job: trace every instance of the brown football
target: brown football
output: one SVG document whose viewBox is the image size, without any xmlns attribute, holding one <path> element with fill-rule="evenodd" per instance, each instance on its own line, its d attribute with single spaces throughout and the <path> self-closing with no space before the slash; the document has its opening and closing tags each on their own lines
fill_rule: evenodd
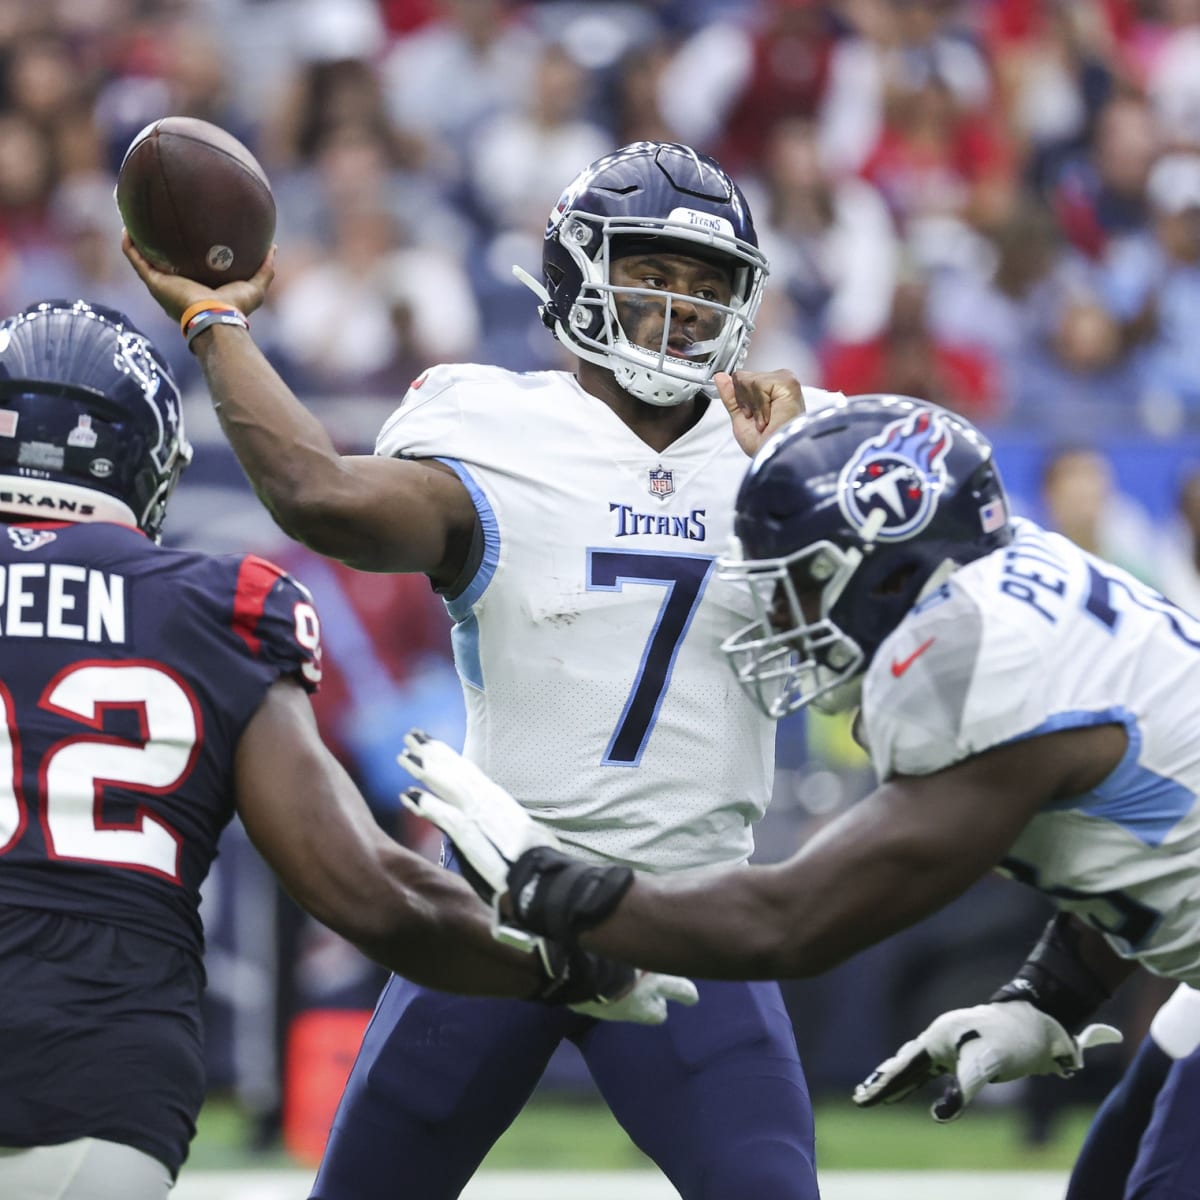
<svg viewBox="0 0 1200 1200">
<path fill-rule="evenodd" d="M 115 198 L 125 226 L 138 249 L 154 263 L 210 286 L 250 278 L 261 264 L 273 241 L 277 213 L 268 178 L 256 160 L 241 142 L 222 128 L 199 119 L 178 116 L 159 119 L 142 130 L 129 146 L 118 174 Z"/>
</svg>

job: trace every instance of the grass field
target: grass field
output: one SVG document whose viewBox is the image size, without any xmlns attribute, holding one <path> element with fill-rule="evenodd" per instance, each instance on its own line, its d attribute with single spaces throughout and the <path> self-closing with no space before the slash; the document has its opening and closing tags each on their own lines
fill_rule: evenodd
<svg viewBox="0 0 1200 1200">
<path fill-rule="evenodd" d="M 921 1103 L 862 1112 L 847 1104 L 818 1104 L 816 1119 L 818 1158 L 821 1171 L 903 1171 L 930 1170 L 1066 1172 L 1078 1151 L 1091 1110 L 1068 1110 L 1054 1126 L 1052 1138 L 1044 1145 L 1032 1146 L 1025 1140 L 1020 1115 L 1012 1109 L 976 1108 L 952 1126 L 935 1125 Z M 539 1100 L 530 1105 L 495 1146 L 484 1167 L 492 1171 L 524 1170 L 598 1172 L 645 1170 L 651 1166 L 601 1104 Z M 188 1170 L 279 1169 L 298 1165 L 281 1148 L 255 1153 L 246 1146 L 246 1125 L 232 1105 L 211 1101 L 204 1109 Z"/>
</svg>

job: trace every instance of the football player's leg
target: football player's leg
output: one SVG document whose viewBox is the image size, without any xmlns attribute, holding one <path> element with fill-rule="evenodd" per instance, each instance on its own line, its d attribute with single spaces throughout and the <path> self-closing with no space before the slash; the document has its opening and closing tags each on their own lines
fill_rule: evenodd
<svg viewBox="0 0 1200 1200">
<path fill-rule="evenodd" d="M 1072 1172 L 1066 1200 L 1123 1200 L 1127 1180 L 1138 1155 L 1143 1136 L 1149 1124 L 1160 1089 L 1167 1077 L 1173 1060 L 1147 1035 L 1120 1081 L 1105 1099 L 1092 1122 Z"/>
<path fill-rule="evenodd" d="M 1196 1116 L 1200 1109 L 1200 1048 L 1189 1056 L 1173 1062 L 1160 1089 L 1124 1194 L 1126 1200 L 1200 1200 L 1200 1140 L 1197 1136 Z"/>
<path fill-rule="evenodd" d="M 132 1146 L 94 1138 L 82 1138 L 58 1145 L 23 1148 L 0 1148 L 0 1196 L 20 1197 L 24 1200 L 165 1200 L 173 1184 L 167 1166 Z"/>
<path fill-rule="evenodd" d="M 674 1010 L 663 1027 L 595 1024 L 578 1041 L 593 1077 L 613 1113 L 637 1144 L 666 1173 L 685 1200 L 727 1200 L 732 1196 L 752 1196 L 757 1200 L 816 1200 L 818 1193 L 815 1171 L 812 1109 L 790 1021 L 777 983 L 699 982 L 700 1002 L 692 1008 Z"/>
<path fill-rule="evenodd" d="M 393 976 L 383 990 L 337 1110 L 312 1195 L 312 1200 L 396 1200 L 400 1197 L 447 1200 L 457 1197 L 490 1148 L 523 1107 L 569 1023 L 579 1019 L 567 1009 L 555 1009 L 530 1002 L 459 997 L 425 989 Z"/>
</svg>

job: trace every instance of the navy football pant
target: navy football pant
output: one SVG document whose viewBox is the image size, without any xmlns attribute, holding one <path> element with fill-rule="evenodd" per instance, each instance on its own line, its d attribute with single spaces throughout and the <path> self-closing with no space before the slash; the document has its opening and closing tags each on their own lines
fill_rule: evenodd
<svg viewBox="0 0 1200 1200">
<path fill-rule="evenodd" d="M 393 976 L 384 989 L 339 1106 L 313 1193 L 314 1200 L 450 1200 L 458 1196 L 495 1141 L 523 1108 L 561 1039 L 570 1038 L 579 1048 L 605 1101 L 635 1143 L 660 1166 L 685 1200 L 817 1200 L 814 1164 L 812 1112 L 791 1026 L 777 983 L 699 982 L 700 1002 L 690 1009 L 672 1005 L 667 1023 L 654 1027 L 599 1021 L 531 1002 L 458 997 L 425 989 Z"/>
<path fill-rule="evenodd" d="M 1197 1115 L 1200 1111 L 1200 1049 L 1183 1059 L 1173 1060 L 1147 1036 L 1123 1077 L 1104 1102 L 1090 1128 L 1071 1179 L 1067 1200 L 1200 1200 L 1200 1135 L 1197 1128 Z"/>
</svg>

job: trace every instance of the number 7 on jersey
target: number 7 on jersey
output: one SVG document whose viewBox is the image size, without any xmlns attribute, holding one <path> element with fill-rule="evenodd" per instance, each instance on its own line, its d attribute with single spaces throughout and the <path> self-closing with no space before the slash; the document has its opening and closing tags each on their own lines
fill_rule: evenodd
<svg viewBox="0 0 1200 1200">
<path fill-rule="evenodd" d="M 633 767 L 639 764 L 662 703 L 680 645 L 689 628 L 713 568 L 714 558 L 631 550 L 618 552 L 594 549 L 588 551 L 587 582 L 588 590 L 622 591 L 627 584 L 645 584 L 663 587 L 666 592 L 646 645 L 628 697 L 601 764 Z"/>
</svg>

